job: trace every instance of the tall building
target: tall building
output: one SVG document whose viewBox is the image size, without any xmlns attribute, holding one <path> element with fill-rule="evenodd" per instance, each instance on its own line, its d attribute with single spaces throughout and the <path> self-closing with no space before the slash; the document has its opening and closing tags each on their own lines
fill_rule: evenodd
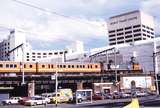
<svg viewBox="0 0 160 108">
<path fill-rule="evenodd" d="M 156 37 L 155 36 L 154 29 L 154 21 L 153 17 L 139 10 L 135 10 L 137 11 L 134 11 L 118 15 L 112 17 L 111 16 L 107 22 L 108 29 L 109 41 L 109 45 L 113 45 L 125 43 L 132 43 L 136 41 L 143 40 L 145 40 Z"/>
</svg>

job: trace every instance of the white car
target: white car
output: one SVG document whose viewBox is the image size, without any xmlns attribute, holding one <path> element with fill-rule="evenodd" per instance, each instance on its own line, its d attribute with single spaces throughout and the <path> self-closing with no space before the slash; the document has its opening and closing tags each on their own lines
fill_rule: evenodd
<svg viewBox="0 0 160 108">
<path fill-rule="evenodd" d="M 46 99 L 42 97 L 31 97 L 31 99 L 29 99 L 29 100 L 25 102 L 25 105 L 33 106 L 38 105 L 47 105 L 47 103 L 48 103 Z"/>
<path fill-rule="evenodd" d="M 18 104 L 20 99 L 22 98 L 20 97 L 12 97 L 10 98 L 2 101 L 2 103 L 3 105 L 8 104 Z"/>
</svg>

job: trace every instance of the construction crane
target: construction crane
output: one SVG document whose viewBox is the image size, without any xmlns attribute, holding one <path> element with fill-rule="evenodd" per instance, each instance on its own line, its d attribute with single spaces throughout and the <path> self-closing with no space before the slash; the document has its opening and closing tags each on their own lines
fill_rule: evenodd
<svg viewBox="0 0 160 108">
<path fill-rule="evenodd" d="M 24 46 L 23 48 L 24 44 L 25 43 L 23 43 L 19 45 L 12 49 L 13 50 L 8 51 L 7 55 L 9 58 L 10 53 L 14 52 L 14 51 L 19 49 L 20 47 L 22 51 L 22 62 L 20 62 L 20 64 L 21 68 L 20 66 L 22 73 L 22 85 L 26 84 L 25 83 L 24 78 L 24 68 L 23 70 L 24 66 Z"/>
</svg>

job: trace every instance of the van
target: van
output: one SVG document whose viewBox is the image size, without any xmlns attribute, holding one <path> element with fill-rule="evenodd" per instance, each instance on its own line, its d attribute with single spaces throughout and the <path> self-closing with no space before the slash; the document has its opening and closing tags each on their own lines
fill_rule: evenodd
<svg viewBox="0 0 160 108">
<path fill-rule="evenodd" d="M 56 96 L 56 92 L 54 95 L 51 100 L 52 103 L 56 103 L 57 100 L 57 103 L 70 102 L 73 100 L 73 95 L 72 90 L 67 88 L 68 89 L 59 89 L 57 93 L 57 99 Z"/>
</svg>

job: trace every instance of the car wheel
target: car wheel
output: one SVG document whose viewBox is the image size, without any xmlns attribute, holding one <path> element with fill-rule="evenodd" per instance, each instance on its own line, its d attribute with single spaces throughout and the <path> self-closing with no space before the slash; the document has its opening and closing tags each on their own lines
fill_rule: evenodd
<svg viewBox="0 0 160 108">
<path fill-rule="evenodd" d="M 7 103 L 10 105 L 11 103 L 12 102 Z"/>
<path fill-rule="evenodd" d="M 48 102 L 46 102 L 42 104 L 44 104 L 46 107 L 47 103 Z"/>
<path fill-rule="evenodd" d="M 82 99 L 79 99 L 78 102 L 81 103 L 82 101 Z"/>
</svg>

